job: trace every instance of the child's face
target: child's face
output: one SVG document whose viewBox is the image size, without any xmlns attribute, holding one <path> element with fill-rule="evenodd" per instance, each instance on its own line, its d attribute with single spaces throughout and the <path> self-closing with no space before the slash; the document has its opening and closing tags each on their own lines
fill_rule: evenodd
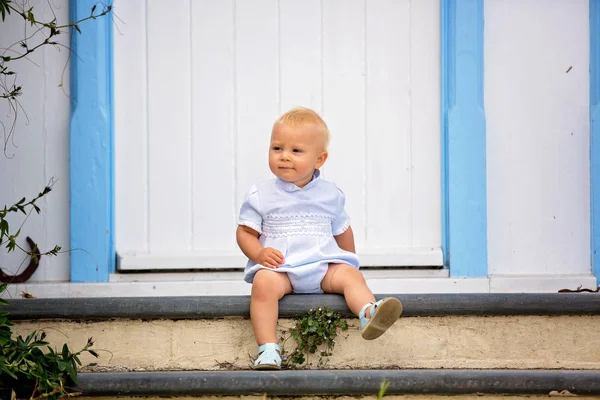
<svg viewBox="0 0 600 400">
<path fill-rule="evenodd" d="M 276 176 L 285 181 L 292 183 L 301 188 L 311 181 L 314 171 L 322 166 L 328 156 L 325 150 L 325 139 L 321 128 L 311 123 L 302 124 L 298 126 L 288 126 L 282 123 L 276 123 L 272 131 L 269 153 L 269 166 L 271 170 Z"/>
</svg>

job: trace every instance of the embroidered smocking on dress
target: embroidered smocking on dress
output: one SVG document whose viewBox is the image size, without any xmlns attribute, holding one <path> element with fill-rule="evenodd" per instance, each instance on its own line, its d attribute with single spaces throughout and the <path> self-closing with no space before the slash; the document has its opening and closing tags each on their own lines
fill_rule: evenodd
<svg viewBox="0 0 600 400">
<path fill-rule="evenodd" d="M 285 258 L 284 264 L 278 268 L 274 269 L 259 265 L 249 260 L 246 266 L 244 276 L 245 281 L 251 284 L 257 271 L 262 268 L 288 274 L 294 293 L 322 293 L 320 285 L 330 263 L 344 263 L 359 269 L 359 261 L 356 254 L 344 250 L 339 247 L 334 237 L 346 231 L 350 225 L 350 220 L 345 210 L 345 197 L 342 191 L 333 183 L 320 178 L 320 172 L 316 170 L 312 180 L 303 188 L 276 178 L 259 183 L 249 190 L 240 209 L 238 224 L 248 226 L 258 232 L 261 245 L 279 250 Z"/>
</svg>

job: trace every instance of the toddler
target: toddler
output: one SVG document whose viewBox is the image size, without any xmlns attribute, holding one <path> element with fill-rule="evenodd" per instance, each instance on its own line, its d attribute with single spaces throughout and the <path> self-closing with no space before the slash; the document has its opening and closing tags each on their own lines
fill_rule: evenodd
<svg viewBox="0 0 600 400">
<path fill-rule="evenodd" d="M 237 242 L 242 251 L 249 259 L 245 269 L 244 280 L 252 284 L 250 310 L 251 321 L 258 347 L 258 356 L 254 363 L 254 369 L 281 369 L 280 347 L 277 342 L 278 301 L 287 293 L 342 293 L 350 310 L 359 317 L 363 339 L 371 340 L 380 337 L 399 317 L 403 309 L 400 301 L 394 298 L 386 298 L 376 302 L 359 269 L 359 261 L 356 254 L 353 234 L 345 207 L 345 196 L 334 184 L 320 178 L 319 170 L 328 158 L 329 131 L 326 124 L 316 112 L 306 108 L 294 108 L 277 119 L 272 129 L 269 152 L 269 166 L 276 178 L 259 183 L 249 190 L 241 207 L 236 234 Z"/>
</svg>

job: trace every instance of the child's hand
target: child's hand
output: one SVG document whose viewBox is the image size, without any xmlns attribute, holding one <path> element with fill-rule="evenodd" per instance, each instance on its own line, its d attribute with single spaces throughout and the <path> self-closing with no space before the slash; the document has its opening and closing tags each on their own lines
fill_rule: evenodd
<svg viewBox="0 0 600 400">
<path fill-rule="evenodd" d="M 272 248 L 262 248 L 258 254 L 258 259 L 256 263 L 270 268 L 277 268 L 284 263 L 284 258 L 280 251 L 276 249 Z"/>
</svg>

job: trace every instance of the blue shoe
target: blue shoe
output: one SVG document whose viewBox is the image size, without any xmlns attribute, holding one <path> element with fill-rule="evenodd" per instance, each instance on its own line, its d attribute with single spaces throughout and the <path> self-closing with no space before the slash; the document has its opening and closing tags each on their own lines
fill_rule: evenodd
<svg viewBox="0 0 600 400">
<path fill-rule="evenodd" d="M 258 370 L 277 370 L 281 369 L 281 355 L 280 357 L 281 350 L 279 345 L 275 343 L 267 343 L 262 345 L 258 349 L 258 356 L 253 365 L 253 369 Z"/>
<path fill-rule="evenodd" d="M 385 331 L 397 321 L 402 312 L 402 303 L 397 299 L 388 297 L 374 303 L 371 302 L 366 304 L 361 310 L 359 314 L 360 324 L 362 333 L 361 334 L 365 340 L 372 340 L 377 338 L 382 335 Z M 370 318 L 365 317 L 366 312 L 370 307 Z"/>
</svg>

